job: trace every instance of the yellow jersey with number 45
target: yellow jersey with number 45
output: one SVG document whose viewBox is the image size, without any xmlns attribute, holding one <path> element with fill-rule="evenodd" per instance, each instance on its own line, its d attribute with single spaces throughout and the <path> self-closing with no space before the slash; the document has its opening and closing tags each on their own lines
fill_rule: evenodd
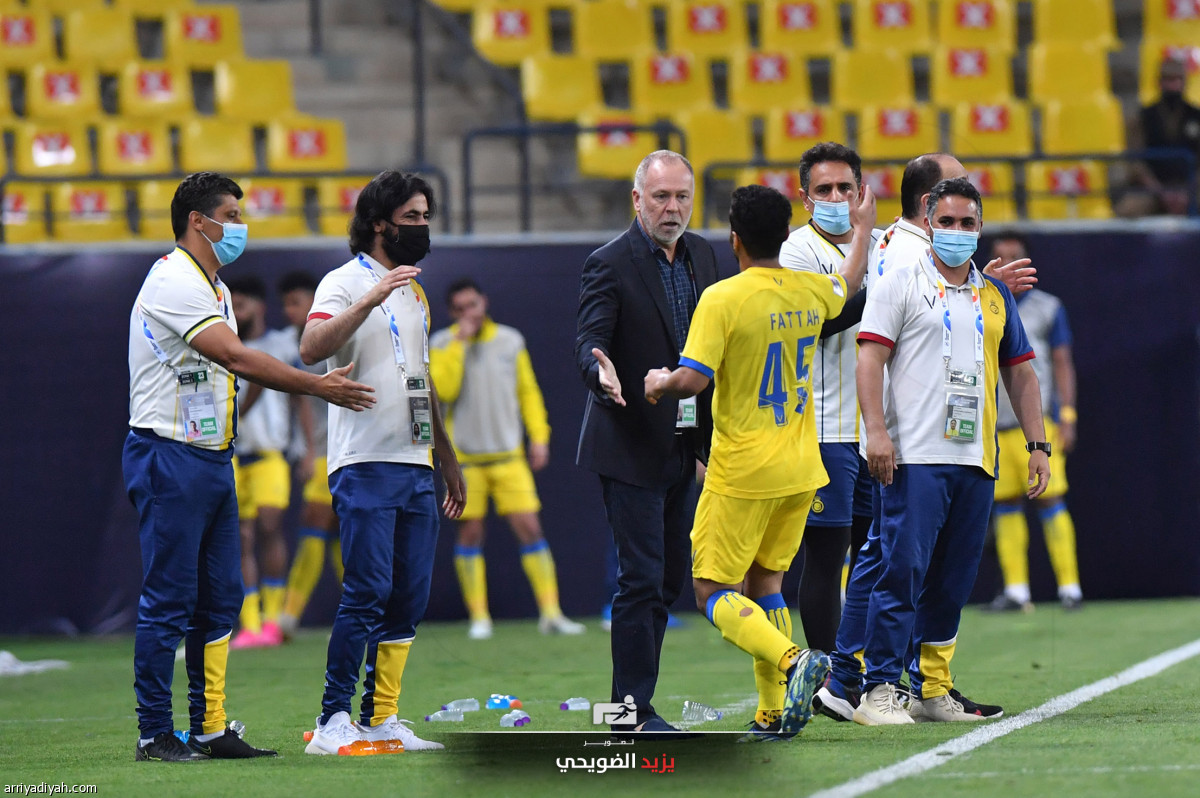
<svg viewBox="0 0 1200 798">
<path fill-rule="evenodd" d="M 829 482 L 821 461 L 813 410 L 811 369 L 823 322 L 841 312 L 847 293 L 844 280 L 838 276 L 755 266 L 710 287 L 701 295 L 679 364 L 697 370 L 714 381 L 713 415 L 714 431 L 705 489 L 722 495 L 752 499 L 776 498 L 815 489 Z"/>
</svg>

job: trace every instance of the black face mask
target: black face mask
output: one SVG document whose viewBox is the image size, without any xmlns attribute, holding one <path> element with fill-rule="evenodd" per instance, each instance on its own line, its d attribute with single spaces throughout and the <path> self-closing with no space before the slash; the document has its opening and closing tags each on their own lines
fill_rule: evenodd
<svg viewBox="0 0 1200 798">
<path fill-rule="evenodd" d="M 1167 91 L 1165 90 L 1161 92 L 1161 98 L 1164 104 L 1173 108 L 1182 105 L 1183 99 L 1183 95 L 1182 91 Z"/>
<path fill-rule="evenodd" d="M 396 265 L 414 265 L 424 258 L 430 251 L 430 240 L 429 227 L 426 223 L 421 225 L 392 225 L 396 230 L 394 238 L 389 238 L 386 233 L 382 235 L 382 246 L 389 259 Z"/>
</svg>

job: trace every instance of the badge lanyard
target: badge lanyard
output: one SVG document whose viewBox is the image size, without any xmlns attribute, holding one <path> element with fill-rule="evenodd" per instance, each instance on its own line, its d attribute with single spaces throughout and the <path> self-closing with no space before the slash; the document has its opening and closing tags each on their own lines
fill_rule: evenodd
<svg viewBox="0 0 1200 798">
<path fill-rule="evenodd" d="M 390 336 L 393 348 L 395 361 L 403 375 L 407 375 L 407 361 L 400 335 L 396 318 L 385 299 L 379 306 L 387 317 Z M 426 310 L 418 295 L 418 302 L 422 316 L 423 350 L 424 365 L 428 371 L 429 362 L 429 349 L 428 338 L 424 333 L 426 325 Z M 373 284 L 378 284 L 381 279 L 360 253 L 358 257 L 358 261 L 371 277 Z"/>
<path fill-rule="evenodd" d="M 184 422 L 184 435 L 186 443 L 217 443 L 223 438 L 216 409 L 215 392 L 210 388 L 201 391 L 202 384 L 209 385 L 209 368 L 205 365 L 175 367 L 152 333 L 139 304 L 136 309 L 141 324 L 144 337 L 155 357 L 175 374 L 177 385 L 177 416 Z M 182 391 L 187 386 L 193 387 L 191 392 Z M 236 416 L 236 397 L 235 393 L 235 412 Z"/>
<path fill-rule="evenodd" d="M 981 281 L 976 270 L 972 264 L 969 274 L 969 280 L 974 318 L 974 353 L 976 368 L 976 375 L 982 375 L 984 370 L 984 346 L 983 319 L 981 307 Z M 942 319 L 943 323 L 942 354 L 948 383 L 951 370 L 952 342 L 952 322 L 947 300 L 947 289 L 940 275 L 933 268 L 934 280 L 943 312 Z M 925 263 L 932 268 L 932 256 L 927 254 Z"/>
</svg>

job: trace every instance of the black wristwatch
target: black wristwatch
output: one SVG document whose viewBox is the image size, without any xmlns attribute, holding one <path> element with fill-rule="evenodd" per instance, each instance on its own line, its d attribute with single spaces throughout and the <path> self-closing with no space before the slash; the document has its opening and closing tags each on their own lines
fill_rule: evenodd
<svg viewBox="0 0 1200 798">
<path fill-rule="evenodd" d="M 1034 441 L 1032 442 L 1027 442 L 1025 446 L 1026 450 L 1031 453 L 1036 450 L 1044 451 L 1048 457 L 1051 455 L 1051 443 L 1042 441 Z"/>
</svg>

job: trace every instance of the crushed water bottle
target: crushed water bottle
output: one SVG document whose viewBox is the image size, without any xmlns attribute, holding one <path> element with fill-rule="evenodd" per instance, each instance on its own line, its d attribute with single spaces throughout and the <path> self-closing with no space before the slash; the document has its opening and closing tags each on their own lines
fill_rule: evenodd
<svg viewBox="0 0 1200 798">
<path fill-rule="evenodd" d="M 518 709 L 522 707 L 522 703 L 517 697 L 510 695 L 492 694 L 486 703 L 486 709 Z"/>
<path fill-rule="evenodd" d="M 190 737 L 190 730 L 174 730 L 174 735 L 185 744 L 189 741 Z"/>
<path fill-rule="evenodd" d="M 531 723 L 531 719 L 529 715 L 521 710 L 514 710 L 500 717 L 500 727 L 521 727 Z"/>
<path fill-rule="evenodd" d="M 683 721 L 689 723 L 696 723 L 720 720 L 723 718 L 723 712 L 702 703 L 691 701 L 685 701 L 683 705 L 682 716 Z"/>
<path fill-rule="evenodd" d="M 591 704 L 587 698 L 579 697 L 572 697 L 561 703 L 560 710 L 590 710 Z"/>
<path fill-rule="evenodd" d="M 479 711 L 480 707 L 478 699 L 474 698 L 466 698 L 450 701 L 449 703 L 442 705 L 442 710 L 455 710 L 461 712 L 470 712 Z"/>
<path fill-rule="evenodd" d="M 243 722 L 236 720 L 231 720 L 228 725 L 228 729 L 234 733 L 238 738 L 244 738 L 245 725 Z"/>
<path fill-rule="evenodd" d="M 425 721 L 439 721 L 460 722 L 464 720 L 463 713 L 458 710 L 443 709 L 425 717 Z"/>
</svg>

